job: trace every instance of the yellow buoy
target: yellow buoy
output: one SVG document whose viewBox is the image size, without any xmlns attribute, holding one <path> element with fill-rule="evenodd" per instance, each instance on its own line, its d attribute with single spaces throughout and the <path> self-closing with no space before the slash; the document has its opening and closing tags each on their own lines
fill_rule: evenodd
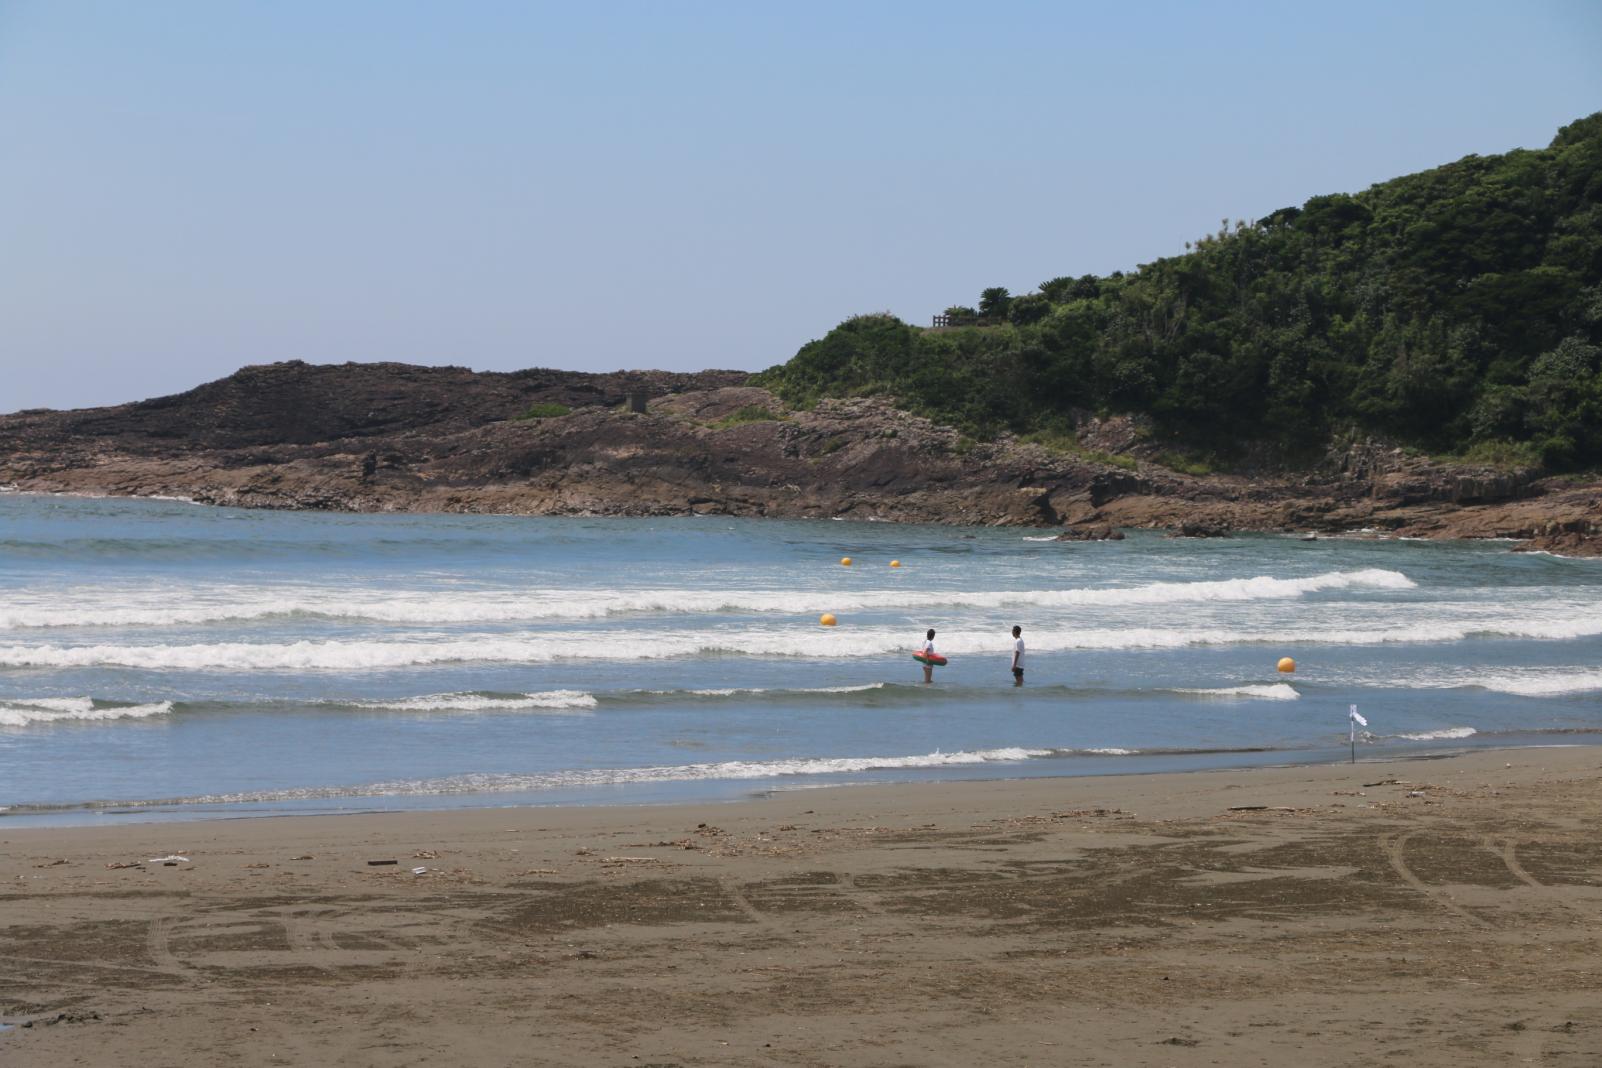
<svg viewBox="0 0 1602 1068">
<path fill-rule="evenodd" d="M 820 616 L 819 622 L 823 626 L 832 627 L 837 625 L 836 617 L 831 613 L 825 613 Z"/>
<path fill-rule="evenodd" d="M 1282 673 L 1293 673 L 1296 669 L 1296 664 L 1293 658 L 1287 657 L 1283 657 L 1278 661 L 1277 670 Z"/>
<path fill-rule="evenodd" d="M 848 557 L 843 557 L 840 561 L 842 566 L 850 567 L 852 564 L 852 558 Z"/>
<path fill-rule="evenodd" d="M 898 568 L 902 566 L 899 560 L 893 560 L 888 564 L 892 568 Z"/>
</svg>

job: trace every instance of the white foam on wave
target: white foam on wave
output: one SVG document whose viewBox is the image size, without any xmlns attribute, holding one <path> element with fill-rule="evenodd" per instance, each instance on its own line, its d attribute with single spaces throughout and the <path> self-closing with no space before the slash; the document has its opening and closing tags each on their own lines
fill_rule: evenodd
<svg viewBox="0 0 1602 1068">
<path fill-rule="evenodd" d="M 171 713 L 173 705 L 172 701 L 118 706 L 100 706 L 90 698 L 52 698 L 8 699 L 0 703 L 0 727 L 23 727 L 41 724 L 68 722 L 88 722 L 127 719 L 141 719 Z"/>
<path fill-rule="evenodd" d="M 1374 568 L 1353 571 L 1331 572 L 1303 578 L 1287 579 L 1264 576 L 1236 579 L 1179 583 L 1161 582 L 1136 587 L 1105 589 L 1078 589 L 1044 593 L 1028 603 L 1077 605 L 1160 604 L 1200 601 L 1243 601 L 1294 598 L 1307 594 L 1332 590 L 1359 589 L 1399 590 L 1416 588 L 1416 583 L 1400 572 Z"/>
<path fill-rule="evenodd" d="M 65 607 L 13 604 L 0 610 L 0 629 L 20 629 L 78 627 L 163 626 L 195 625 L 226 622 L 240 622 L 291 614 L 293 610 L 276 611 L 259 603 L 255 605 L 222 605 L 203 607 L 176 608 L 161 606 L 137 607 L 114 607 L 101 604 L 69 605 Z"/>
<path fill-rule="evenodd" d="M 884 688 L 886 684 L 881 681 L 867 684 L 804 688 L 788 688 L 780 689 L 757 687 L 693 689 L 686 691 L 650 691 L 651 693 L 661 695 L 671 695 L 680 692 L 703 697 L 722 697 L 742 695 L 773 694 L 835 694 L 865 692 Z"/>
<path fill-rule="evenodd" d="M 808 694 L 817 693 L 848 693 L 863 692 L 881 689 L 887 684 L 881 682 L 867 684 L 832 686 L 828 687 L 802 688 L 785 692 Z"/>
<path fill-rule="evenodd" d="M 1450 740 L 1466 738 L 1478 733 L 1476 729 L 1469 727 L 1455 727 L 1428 731 L 1399 733 L 1395 737 L 1406 740 L 1419 741 Z"/>
<path fill-rule="evenodd" d="M 1554 697 L 1602 691 L 1602 669 L 1580 667 L 1558 666 L 1485 671 L 1465 668 L 1453 671 L 1427 672 L 1415 676 L 1383 680 L 1383 684 L 1399 688 L 1420 687 L 1443 689 L 1477 688 L 1495 692 L 1531 697 Z"/>
<path fill-rule="evenodd" d="M 1592 606 L 1571 619 L 1535 619 L 1487 616 L 1456 620 L 1436 619 L 1388 627 L 1378 626 L 1357 630 L 1327 630 L 1307 629 L 1282 632 L 1290 640 L 1312 644 L 1365 645 L 1400 643 L 1430 643 L 1453 642 L 1475 637 L 1547 640 L 1564 640 L 1602 635 L 1602 613 Z M 1551 614 L 1544 608 L 1540 608 L 1543 615 Z"/>
<path fill-rule="evenodd" d="M 1118 756 L 1137 755 L 1140 751 L 1132 749 L 1113 747 L 1104 747 L 1100 748 L 1090 748 L 1083 751 L 1086 753 L 1105 756 Z"/>
<path fill-rule="evenodd" d="M 596 697 L 586 691 L 556 690 L 509 696 L 494 696 L 471 693 L 449 693 L 388 700 L 350 702 L 352 707 L 377 710 L 414 711 L 461 711 L 465 712 L 543 710 L 572 711 L 594 709 L 598 703 Z"/>
<path fill-rule="evenodd" d="M 94 709 L 94 701 L 90 697 L 70 697 L 68 698 L 34 698 L 16 699 L 16 704 L 65 713 L 86 713 Z"/>
<path fill-rule="evenodd" d="M 1174 692 L 1206 697 L 1229 698 L 1241 697 L 1274 700 L 1297 700 L 1301 696 L 1291 685 L 1284 683 L 1256 684 L 1214 688 L 1177 688 Z"/>
<path fill-rule="evenodd" d="M 347 640 L 174 644 L 0 645 L 0 667 L 79 667 L 112 666 L 169 671 L 378 670 L 446 663 L 546 663 L 556 661 L 607 661 L 722 656 L 846 659 L 910 655 L 914 639 L 901 628 L 841 628 L 837 630 L 789 625 L 715 627 L 642 639 L 639 634 L 625 630 L 570 634 L 536 633 L 417 637 L 412 640 Z M 1493 618 L 1418 621 L 1343 630 L 1315 627 L 1238 629 L 1175 627 L 1038 628 L 1030 633 L 1031 653 L 1081 650 L 1146 650 L 1270 643 L 1281 646 L 1456 642 L 1481 637 L 1557 640 L 1602 635 L 1602 612 L 1563 619 Z M 941 650 L 960 666 L 961 657 L 1001 655 L 995 636 L 951 629 L 941 641 Z"/>
<path fill-rule="evenodd" d="M 1585 556 L 1568 554 L 1540 549 L 1527 549 L 1522 552 L 1529 556 L 1545 556 L 1568 561 L 1574 561 L 1584 564 L 1593 564 L 1600 558 L 1595 556 Z M 1492 541 L 1516 541 L 1524 539 L 1492 539 L 1488 538 L 1481 540 Z"/>
<path fill-rule="evenodd" d="M 757 762 L 736 761 L 666 766 L 578 769 L 540 774 L 477 774 L 340 787 L 323 787 L 208 795 L 146 802 L 128 801 L 116 804 L 230 804 L 283 802 L 381 796 L 427 796 L 541 791 L 549 789 L 695 781 L 785 778 L 1019 762 L 1056 755 L 1056 750 L 1010 747 L 975 751 L 935 752 L 919 755 L 817 758 L 802 758 Z"/>
<path fill-rule="evenodd" d="M 1403 590 L 1417 585 L 1401 572 L 1372 568 L 1289 579 L 1267 576 L 1213 581 L 1152 583 L 1140 586 L 1054 590 L 917 592 L 900 589 L 857 591 L 806 590 L 677 590 L 586 591 L 581 598 L 568 589 L 518 589 L 377 594 L 369 590 L 331 590 L 314 588 L 206 587 L 183 591 L 169 589 L 118 591 L 119 604 L 108 604 L 105 590 L 59 591 L 27 601 L 13 600 L 0 611 L 0 629 L 67 627 L 180 626 L 302 618 L 357 620 L 398 625 L 437 625 L 520 622 L 646 614 L 810 614 L 821 604 L 835 612 L 1022 607 L 1128 606 L 1288 599 L 1325 591 L 1354 589 Z"/>
<path fill-rule="evenodd" d="M 1490 690 L 1524 696 L 1560 696 L 1602 690 L 1602 670 L 1572 670 L 1559 669 L 1550 671 L 1512 673 L 1478 676 L 1466 682 Z"/>
</svg>

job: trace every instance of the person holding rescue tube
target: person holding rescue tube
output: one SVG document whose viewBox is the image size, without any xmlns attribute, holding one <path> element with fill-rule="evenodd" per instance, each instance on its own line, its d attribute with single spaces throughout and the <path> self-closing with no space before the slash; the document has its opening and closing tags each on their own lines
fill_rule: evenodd
<svg viewBox="0 0 1602 1068">
<path fill-rule="evenodd" d="M 926 638 L 921 647 L 920 651 L 921 655 L 919 659 L 923 669 L 923 681 L 926 686 L 932 683 L 934 660 L 938 655 L 935 648 L 933 640 L 936 634 L 935 629 L 931 628 L 926 631 Z"/>
</svg>

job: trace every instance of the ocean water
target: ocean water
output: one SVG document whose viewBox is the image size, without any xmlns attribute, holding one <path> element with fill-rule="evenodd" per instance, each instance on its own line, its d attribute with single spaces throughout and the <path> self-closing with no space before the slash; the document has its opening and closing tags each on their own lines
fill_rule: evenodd
<svg viewBox="0 0 1602 1068">
<path fill-rule="evenodd" d="M 812 521 L 318 514 L 216 509 L 175 502 L 0 494 L 0 819 L 11 825 L 432 807 L 663 802 L 854 782 L 1095 774 L 1348 759 L 1348 706 L 1369 720 L 1357 743 L 1358 758 L 1488 747 L 1602 742 L 1602 563 L 1512 552 L 1507 544 L 1254 536 L 1195 542 L 1136 532 L 1120 543 L 1056 543 L 1040 531 Z M 930 626 L 950 662 L 927 688 L 911 655 Z M 1027 642 L 1026 685 L 1012 687 L 1009 628 L 1019 624 Z M 1298 660 L 1294 675 L 1274 670 L 1281 655 Z"/>
</svg>

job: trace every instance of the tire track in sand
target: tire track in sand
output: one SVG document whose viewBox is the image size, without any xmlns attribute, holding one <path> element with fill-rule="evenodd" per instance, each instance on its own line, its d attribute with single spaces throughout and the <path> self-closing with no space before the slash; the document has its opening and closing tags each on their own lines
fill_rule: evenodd
<svg viewBox="0 0 1602 1068">
<path fill-rule="evenodd" d="M 157 916 L 149 922 L 146 940 L 148 953 L 161 971 L 184 975 L 188 974 L 191 969 L 178 958 L 171 947 L 172 933 L 176 922 L 173 916 Z"/>
<path fill-rule="evenodd" d="M 1530 887 L 1545 889 L 1545 885 L 1531 876 L 1518 860 L 1516 854 L 1517 842 L 1513 839 L 1508 839 L 1499 844 L 1493 839 L 1487 838 L 1485 843 L 1488 849 L 1497 854 L 1512 875 Z"/>
<path fill-rule="evenodd" d="M 1406 864 L 1404 853 L 1407 842 L 1413 838 L 1417 832 L 1411 832 L 1395 837 L 1382 837 L 1379 844 L 1393 869 L 1405 883 L 1449 912 L 1474 925 L 1483 928 L 1491 928 L 1491 924 L 1457 904 L 1449 895 L 1424 883 Z"/>
</svg>

